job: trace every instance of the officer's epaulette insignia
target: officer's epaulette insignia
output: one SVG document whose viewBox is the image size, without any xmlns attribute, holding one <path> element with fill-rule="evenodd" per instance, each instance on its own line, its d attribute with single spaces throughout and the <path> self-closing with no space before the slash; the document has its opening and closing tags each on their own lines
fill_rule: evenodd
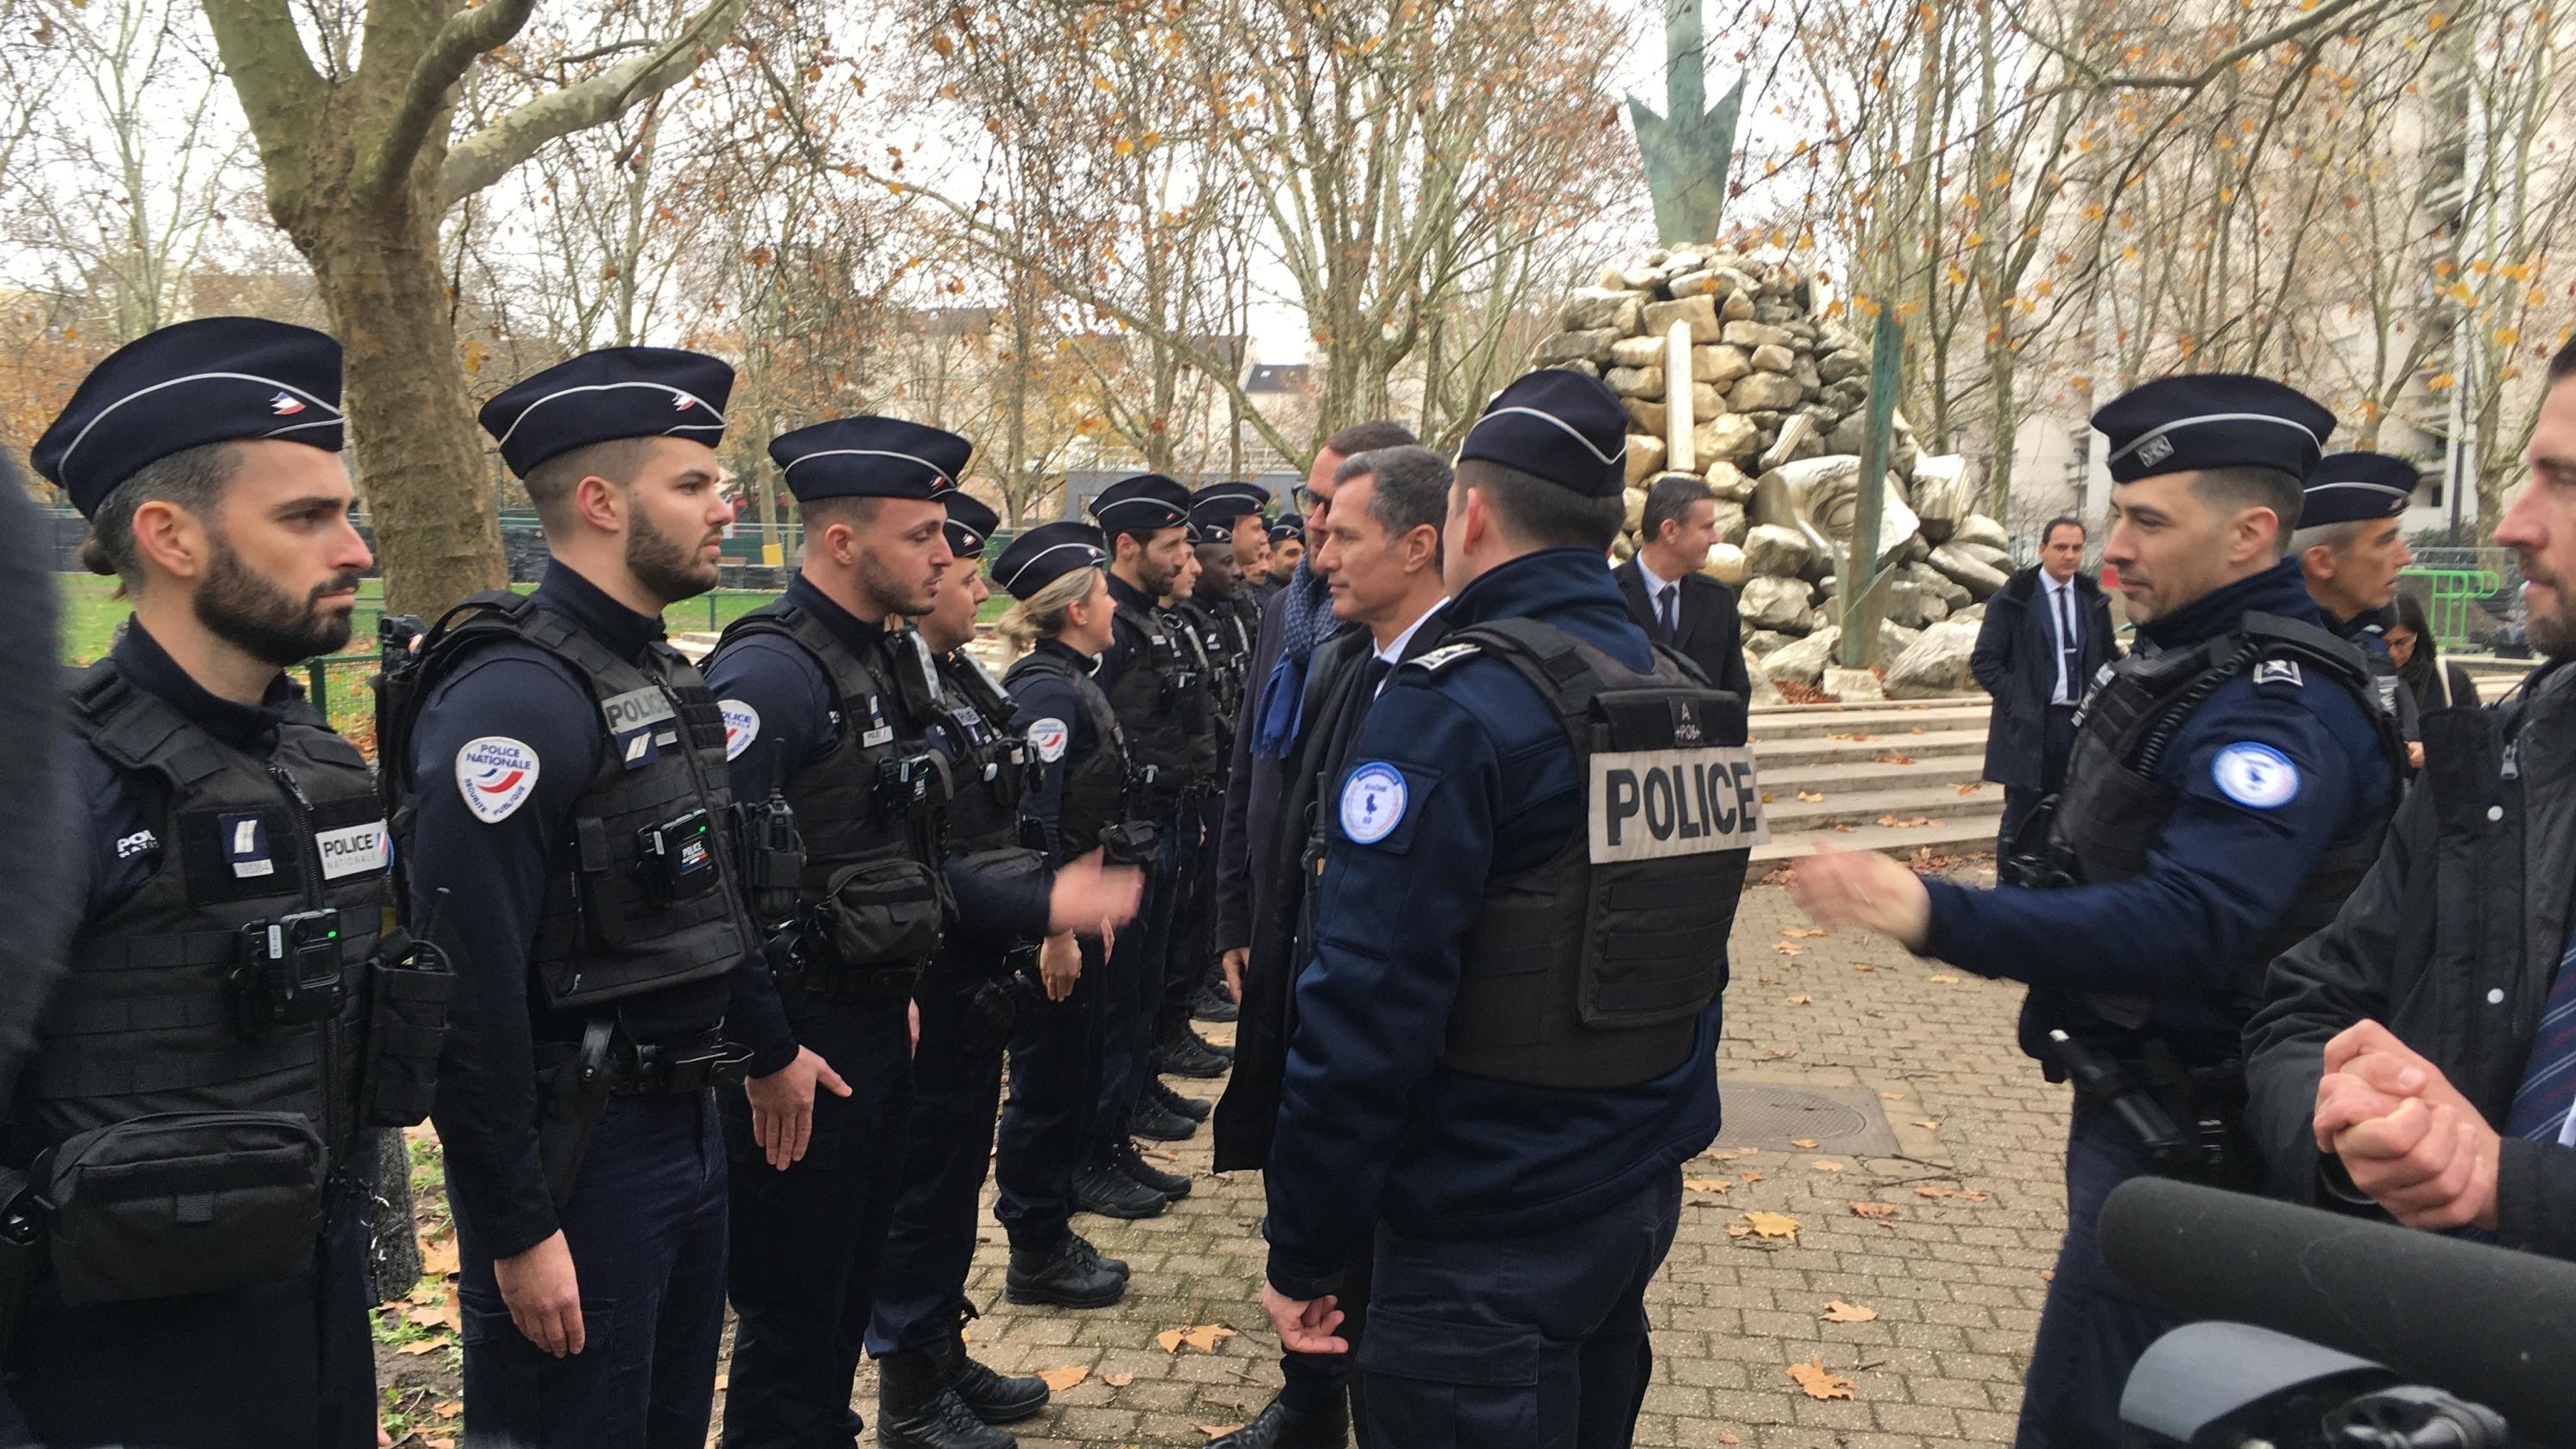
<svg viewBox="0 0 2576 1449">
<path fill-rule="evenodd" d="M 1433 672 L 1439 671 L 1463 659 L 1475 656 L 1481 652 L 1480 647 L 1471 641 L 1440 646 L 1408 662 L 1412 666 Z"/>
</svg>

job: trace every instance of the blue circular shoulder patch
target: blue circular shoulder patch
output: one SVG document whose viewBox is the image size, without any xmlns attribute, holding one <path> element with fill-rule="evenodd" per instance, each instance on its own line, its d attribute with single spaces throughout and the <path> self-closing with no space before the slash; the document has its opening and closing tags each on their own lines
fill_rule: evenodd
<svg viewBox="0 0 2576 1449">
<path fill-rule="evenodd" d="M 1399 771 L 1384 762 L 1369 762 L 1357 768 L 1347 779 L 1339 801 L 1339 817 L 1344 834 L 1356 844 L 1373 844 L 1387 837 L 1402 820 L 1407 804 L 1407 788 Z"/>
<path fill-rule="evenodd" d="M 2270 746 L 2243 741 L 2223 748 L 2213 760 L 2212 773 L 2214 784 L 2230 800 L 2253 809 L 2275 809 L 2292 801 L 2301 789 L 2298 769 L 2287 756 Z"/>
</svg>

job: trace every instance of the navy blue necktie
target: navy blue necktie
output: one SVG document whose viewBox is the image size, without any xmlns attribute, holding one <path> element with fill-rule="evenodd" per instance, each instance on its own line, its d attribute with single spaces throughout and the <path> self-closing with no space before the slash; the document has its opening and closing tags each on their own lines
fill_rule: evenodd
<svg viewBox="0 0 2576 1449">
<path fill-rule="evenodd" d="M 1677 631 L 1675 603 L 1678 592 L 1678 584 L 1666 584 L 1659 595 L 1659 625 L 1662 637 L 1661 642 L 1669 646 L 1674 642 Z"/>
<path fill-rule="evenodd" d="M 2576 942 L 2572 944 L 2560 963 L 2533 1038 L 2522 1081 L 2509 1110 L 2503 1135 L 2532 1140 L 2556 1141 L 2576 1099 L 2576 964 Z"/>
</svg>

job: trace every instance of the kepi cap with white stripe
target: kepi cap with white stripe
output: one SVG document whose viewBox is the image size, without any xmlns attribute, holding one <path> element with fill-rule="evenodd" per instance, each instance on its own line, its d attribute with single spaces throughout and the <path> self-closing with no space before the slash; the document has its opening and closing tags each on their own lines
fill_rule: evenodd
<svg viewBox="0 0 2576 1449">
<path fill-rule="evenodd" d="M 1187 489 L 1176 481 L 1159 474 L 1142 474 L 1114 482 L 1090 500 L 1087 510 L 1104 531 L 1148 532 L 1188 523 L 1192 499 Z"/>
<path fill-rule="evenodd" d="M 614 347 L 582 354 L 528 377 L 490 400 L 478 413 L 479 424 L 494 438 L 510 471 L 524 479 L 532 469 L 563 453 L 602 442 L 667 435 L 693 439 L 712 447 L 719 446 L 727 422 L 723 411 L 735 379 L 733 367 L 718 358 L 680 348 Z"/>
<path fill-rule="evenodd" d="M 2133 389 L 2096 410 L 2090 421 L 2109 443 L 2108 469 L 2115 484 L 2170 473 L 2234 467 L 2261 467 L 2286 473 L 2305 482 L 2318 462 L 2336 423 L 2332 413 L 2292 387 L 2266 378 L 2240 374 L 2196 374 L 2159 379 Z"/>
<path fill-rule="evenodd" d="M 1268 524 L 1267 537 L 1273 545 L 1293 540 L 1303 541 L 1304 525 L 1301 515 L 1293 513 L 1284 513 Z"/>
<path fill-rule="evenodd" d="M 312 329 L 256 318 L 227 316 L 195 319 L 155 330 L 123 346 L 95 365 L 30 452 L 35 471 L 64 489 L 83 516 L 90 516 L 112 490 L 148 464 L 188 449 L 215 443 L 257 439 L 291 441 L 338 453 L 345 444 L 341 406 L 342 348 L 333 338 Z"/>
<path fill-rule="evenodd" d="M 1546 368 L 1523 375 L 1497 393 L 1460 447 L 1459 460 L 1489 460 L 1589 496 L 1613 496 L 1623 491 L 1627 417 L 1616 396 L 1596 378 L 1562 368 Z"/>
<path fill-rule="evenodd" d="M 2299 527 L 2388 518 L 2404 512 L 2421 477 L 2416 464 L 2380 453 L 2355 451 L 2329 455 L 2321 460 L 2305 485 Z"/>
<path fill-rule="evenodd" d="M 1273 498 L 1269 490 L 1251 482 L 1215 483 L 1191 493 L 1191 510 L 1193 518 L 1201 521 L 1218 520 L 1230 525 L 1234 520 L 1246 515 L 1260 515 Z"/>
<path fill-rule="evenodd" d="M 1048 523 L 1019 533 L 992 563 L 990 573 L 995 582 L 1018 599 L 1029 599 L 1064 575 L 1079 569 L 1105 566 L 1104 537 L 1098 528 L 1076 521 Z"/>
<path fill-rule="evenodd" d="M 940 498 L 955 488 L 974 448 L 966 438 L 937 428 L 891 417 L 858 416 L 828 421 L 780 435 L 769 445 L 770 456 L 780 465 L 791 493 L 801 504 L 841 497 Z"/>
<path fill-rule="evenodd" d="M 961 559 L 980 559 L 987 542 L 1000 523 L 999 515 L 985 504 L 960 490 L 952 490 L 941 497 L 947 516 L 943 526 L 952 554 Z"/>
</svg>

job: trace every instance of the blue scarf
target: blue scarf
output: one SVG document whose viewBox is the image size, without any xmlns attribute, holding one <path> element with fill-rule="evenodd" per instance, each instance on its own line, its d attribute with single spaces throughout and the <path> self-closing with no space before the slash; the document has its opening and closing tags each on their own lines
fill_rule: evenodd
<svg viewBox="0 0 2576 1449">
<path fill-rule="evenodd" d="M 1284 759 L 1298 737 L 1302 724 L 1303 692 L 1313 649 L 1345 627 L 1331 612 L 1329 588 L 1325 580 L 1311 571 L 1308 560 L 1302 558 L 1280 596 L 1283 619 L 1283 643 L 1279 658 L 1263 684 L 1254 716 L 1253 755 L 1263 758 Z"/>
</svg>

